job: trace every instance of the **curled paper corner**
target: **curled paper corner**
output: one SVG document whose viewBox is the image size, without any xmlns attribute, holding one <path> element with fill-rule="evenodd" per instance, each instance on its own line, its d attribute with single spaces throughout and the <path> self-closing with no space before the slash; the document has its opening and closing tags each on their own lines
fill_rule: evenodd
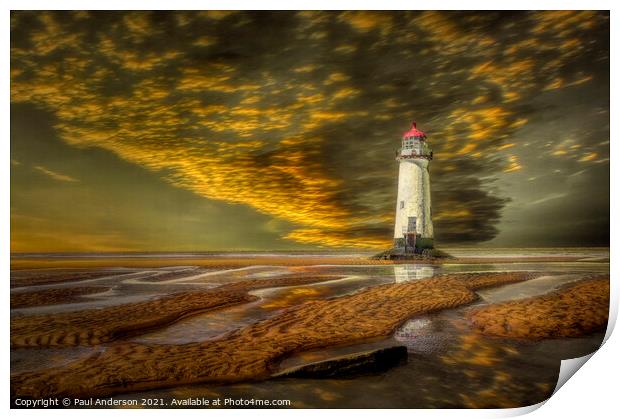
<svg viewBox="0 0 620 419">
<path fill-rule="evenodd" d="M 608 318 L 608 322 L 605 335 L 600 347 L 595 351 L 581 357 L 563 360 L 561 361 L 560 370 L 556 386 L 551 397 L 587 362 L 596 352 L 602 348 L 609 338 L 615 326 L 617 315 L 617 305 L 611 304 Z"/>
<path fill-rule="evenodd" d="M 529 413 L 544 405 L 549 399 L 555 395 L 564 384 L 598 351 L 605 345 L 615 328 L 618 312 L 618 294 L 612 290 L 608 320 L 605 336 L 599 348 L 591 353 L 580 357 L 569 359 L 561 360 L 560 369 L 557 383 L 552 395 L 547 399 L 537 404 L 517 409 L 520 410 L 515 415 L 521 415 Z"/>
<path fill-rule="evenodd" d="M 562 360 L 560 366 L 560 370 L 557 383 L 552 395 L 548 398 L 538 403 L 531 405 L 517 408 L 507 409 L 502 412 L 504 413 L 499 415 L 502 417 L 513 417 L 526 415 L 540 408 L 550 400 L 553 396 L 596 352 L 595 351 L 587 355 L 581 357 L 570 359 Z"/>
<path fill-rule="evenodd" d="M 551 396 L 547 399 L 533 405 L 510 409 L 506 409 L 500 417 L 511 417 L 522 416 L 537 410 L 549 401 L 570 378 L 599 350 L 600 350 L 607 341 L 615 326 L 617 314 L 617 306 L 612 306 L 610 309 L 609 319 L 605 336 L 599 348 L 591 353 L 580 357 L 569 359 L 561 360 L 560 369 L 556 386 Z"/>
<path fill-rule="evenodd" d="M 542 406 L 546 403 L 548 399 L 532 405 L 521 407 L 506 409 L 501 410 L 499 415 L 496 417 L 512 417 L 523 416 L 528 414 L 536 410 Z"/>
<path fill-rule="evenodd" d="M 563 360 L 561 361 L 560 370 L 557 383 L 552 395 L 552 396 L 574 375 L 594 354 L 596 351 L 581 357 Z"/>
<path fill-rule="evenodd" d="M 615 291 L 615 287 L 611 287 L 610 303 L 610 307 L 608 317 L 608 321 L 605 335 L 601 347 L 606 343 L 615 328 L 616 323 L 618 315 L 618 307 L 620 303 L 620 295 Z"/>
<path fill-rule="evenodd" d="M 605 335 L 600 347 L 596 351 L 581 357 L 563 360 L 561 362 L 558 381 L 554 390 L 552 396 L 589 360 L 596 352 L 602 348 L 609 338 L 615 326 L 617 315 L 617 306 L 610 305 L 610 310 L 608 318 L 608 322 Z"/>
</svg>

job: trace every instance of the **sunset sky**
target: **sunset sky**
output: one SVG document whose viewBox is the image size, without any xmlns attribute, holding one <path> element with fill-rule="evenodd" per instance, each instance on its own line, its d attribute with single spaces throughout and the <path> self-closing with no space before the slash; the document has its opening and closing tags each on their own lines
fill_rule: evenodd
<svg viewBox="0 0 620 419">
<path fill-rule="evenodd" d="M 435 151 L 430 170 L 436 242 L 440 245 L 530 246 L 609 245 L 609 13 L 600 12 L 263 12 L 185 11 L 181 12 L 11 12 L 11 252 L 62 251 L 134 251 L 249 250 L 330 248 L 378 249 L 391 245 L 398 169 L 394 157 L 401 135 L 415 118 Z"/>
</svg>

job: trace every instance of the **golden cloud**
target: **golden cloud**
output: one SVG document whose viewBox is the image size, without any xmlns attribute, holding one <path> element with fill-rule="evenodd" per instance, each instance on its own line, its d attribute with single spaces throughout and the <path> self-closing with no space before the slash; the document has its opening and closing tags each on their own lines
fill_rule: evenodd
<svg viewBox="0 0 620 419">
<path fill-rule="evenodd" d="M 204 197 L 250 206 L 259 211 L 304 227 L 291 233 L 288 238 L 305 242 L 321 242 L 315 231 L 324 231 L 325 244 L 339 246 L 350 244 L 342 233 L 340 241 L 325 234 L 325 230 L 345 231 L 358 222 L 355 216 L 339 205 L 336 196 L 341 181 L 328 177 L 315 157 L 320 152 L 321 138 L 302 138 L 288 133 L 303 132 L 336 121 L 358 116 L 358 112 L 335 111 L 331 101 L 321 93 L 307 93 L 307 85 L 298 86 L 295 102 L 284 108 L 252 106 L 257 100 L 247 100 L 249 93 L 269 87 L 270 83 L 240 83 L 235 79 L 235 67 L 215 63 L 205 68 L 185 68 L 176 80 L 159 81 L 148 73 L 158 64 L 176 58 L 180 53 L 172 51 L 152 55 L 120 49 L 111 39 L 103 37 L 98 54 L 135 77 L 143 73 L 133 87 L 117 96 L 101 96 L 96 88 L 110 76 L 109 70 L 94 74 L 88 79 L 82 76 L 85 66 L 66 66 L 74 57 L 66 56 L 59 62 L 42 68 L 30 80 L 20 79 L 20 71 L 14 71 L 11 96 L 13 102 L 34 102 L 54 112 L 59 119 L 56 128 L 65 141 L 79 147 L 100 147 L 112 151 L 124 159 L 160 173 L 175 186 L 190 190 Z M 127 15 L 123 21 L 129 36 L 141 39 L 150 33 L 147 16 L 140 13 Z M 223 104 L 206 103 L 191 94 L 212 92 L 236 95 Z M 356 95 L 357 90 L 343 86 L 333 94 L 334 99 L 344 99 Z M 52 20 L 45 32 L 56 38 L 66 39 L 65 35 Z M 204 137 L 184 138 L 182 131 L 209 128 Z M 37 169 L 58 180 L 75 181 L 70 177 L 39 168 Z M 348 78 L 339 72 L 329 76 L 333 82 L 343 82 Z M 27 68 L 30 62 L 25 52 L 18 65 Z M 35 48 L 34 54 L 48 55 L 49 48 Z M 237 139 L 233 143 L 220 140 L 218 134 Z M 168 103 L 172 94 L 183 95 L 183 99 Z M 269 150 L 268 164 L 258 159 Z M 264 142 L 258 139 L 267 135 L 277 141 Z"/>
</svg>

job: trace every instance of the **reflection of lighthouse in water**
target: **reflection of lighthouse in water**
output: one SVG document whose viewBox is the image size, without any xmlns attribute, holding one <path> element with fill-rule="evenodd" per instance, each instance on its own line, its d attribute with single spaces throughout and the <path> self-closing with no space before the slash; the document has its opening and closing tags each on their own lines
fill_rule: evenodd
<svg viewBox="0 0 620 419">
<path fill-rule="evenodd" d="M 433 248 L 433 226 L 431 216 L 430 178 L 428 166 L 433 157 L 433 153 L 428 146 L 425 133 L 417 129 L 415 121 L 409 130 L 403 134 L 402 143 L 402 148 L 398 151 L 396 159 L 399 163 L 398 193 L 396 211 L 394 235 L 394 247 L 404 249 L 405 253 L 421 252 L 422 249 Z"/>
<path fill-rule="evenodd" d="M 394 265 L 394 277 L 396 283 L 418 280 L 434 276 L 434 268 L 431 266 L 409 265 Z"/>
<path fill-rule="evenodd" d="M 441 351 L 452 337 L 442 327 L 441 323 L 429 316 L 422 316 L 411 319 L 397 329 L 394 335 L 394 339 L 407 347 L 409 352 L 425 354 L 434 353 Z"/>
</svg>

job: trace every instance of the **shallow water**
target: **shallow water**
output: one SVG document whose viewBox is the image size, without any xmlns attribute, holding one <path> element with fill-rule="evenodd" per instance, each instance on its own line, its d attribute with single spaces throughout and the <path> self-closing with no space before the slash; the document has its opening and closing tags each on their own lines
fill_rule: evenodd
<svg viewBox="0 0 620 419">
<path fill-rule="evenodd" d="M 393 278 L 380 276 L 362 275 L 348 275 L 341 279 L 325 281 L 301 286 L 292 286 L 262 289 L 248 292 L 252 295 L 259 297 L 258 301 L 213 312 L 209 312 L 180 321 L 170 326 L 132 339 L 137 342 L 146 343 L 175 344 L 204 341 L 219 337 L 226 333 L 272 316 L 285 308 L 294 306 L 307 301 L 336 297 L 352 293 L 369 286 L 393 282 Z"/>
<path fill-rule="evenodd" d="M 536 403 L 550 396 L 557 380 L 560 360 L 585 355 L 599 347 L 603 333 L 577 339 L 558 339 L 535 342 L 489 338 L 473 333 L 463 319 L 463 313 L 467 306 L 409 319 L 389 338 L 342 347 L 330 348 L 298 354 L 284 360 L 279 367 L 286 368 L 349 353 L 398 344 L 408 346 L 409 362 L 384 373 L 343 379 L 313 379 L 285 378 L 225 386 L 201 385 L 159 390 L 115 397 L 121 399 L 147 397 L 161 398 L 208 397 L 259 399 L 290 399 L 292 407 L 388 407 L 392 408 L 435 407 L 514 407 Z M 540 295 L 592 274 L 609 272 L 609 264 L 604 262 L 562 262 L 546 263 L 524 262 L 505 264 L 446 264 L 442 265 L 316 266 L 304 268 L 304 273 L 340 275 L 345 278 L 304 285 L 272 288 L 252 291 L 260 299 L 250 303 L 192 317 L 153 332 L 135 337 L 133 341 L 150 344 L 198 342 L 215 338 L 309 300 L 331 298 L 356 292 L 367 287 L 394 282 L 421 281 L 438 274 L 463 272 L 540 271 L 544 276 L 533 280 L 478 291 L 480 298 L 474 305 L 479 305 Z M 139 271 L 129 276 L 108 277 L 88 281 L 113 287 L 112 292 L 85 299 L 83 303 L 27 309 L 27 313 L 66 310 L 73 308 L 98 307 L 130 300 L 137 301 L 182 290 L 208 288 L 245 279 L 267 278 L 296 272 L 291 268 L 262 266 L 222 271 L 201 269 L 193 267 L 166 268 L 164 279 L 152 272 L 163 272 L 158 269 Z M 62 365 L 106 348 L 101 346 L 96 348 L 24 349 L 11 351 L 11 372 L 15 372 Z M 588 251 L 584 256 L 602 255 L 600 251 Z M 25 313 L 14 309 L 11 314 Z"/>
</svg>

